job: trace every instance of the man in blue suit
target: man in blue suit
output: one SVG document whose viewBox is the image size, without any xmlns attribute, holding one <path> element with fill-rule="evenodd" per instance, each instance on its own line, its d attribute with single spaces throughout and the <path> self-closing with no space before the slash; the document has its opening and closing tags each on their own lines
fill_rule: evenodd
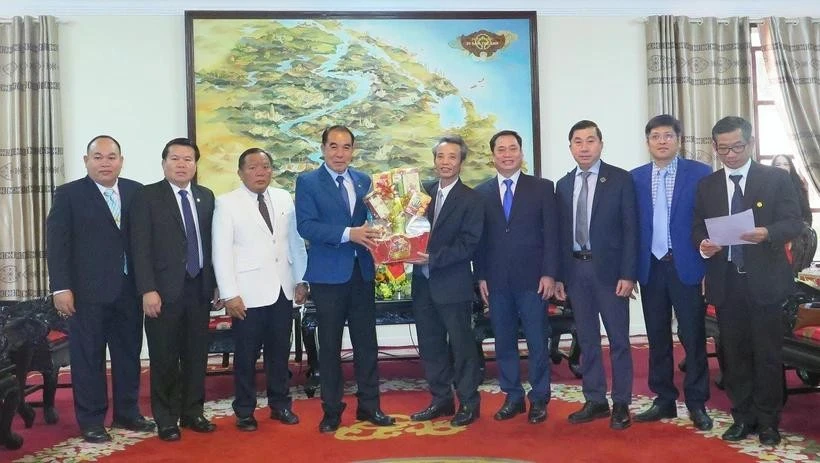
<svg viewBox="0 0 820 463">
<path fill-rule="evenodd" d="M 608 336 L 613 375 L 610 427 L 618 431 L 632 425 L 628 407 L 631 401 L 633 369 L 629 338 L 629 300 L 636 276 L 637 217 L 633 182 L 628 172 L 600 161 L 603 145 L 601 131 L 593 121 L 583 120 L 575 124 L 569 132 L 570 149 L 578 167 L 559 180 L 556 189 L 561 228 L 560 241 L 562 260 L 562 277 L 556 285 L 556 293 L 560 299 L 568 294 L 572 304 L 582 356 L 583 391 L 586 402 L 582 409 L 568 416 L 570 423 L 582 423 L 610 416 L 610 408 L 606 398 L 607 385 L 602 360 L 599 313 Z"/>
<path fill-rule="evenodd" d="M 698 181 L 712 172 L 708 165 L 698 162 L 677 157 L 681 138 L 681 123 L 671 115 L 659 115 L 649 120 L 645 128 L 645 134 L 652 161 L 632 171 L 637 200 L 639 218 L 638 279 L 641 289 L 643 310 L 649 344 L 649 387 L 657 396 L 651 407 L 635 416 L 635 422 L 648 422 L 677 417 L 676 400 L 679 394 L 674 384 L 674 365 L 671 324 L 673 306 L 678 324 L 678 334 L 686 354 L 686 376 L 684 384 L 685 401 L 692 421 L 698 430 L 711 430 L 713 423 L 703 407 L 709 397 L 708 368 L 705 344 L 705 307 L 700 284 L 705 272 L 705 263 L 691 241 L 691 227 Z"/>
<path fill-rule="evenodd" d="M 370 188 L 371 180 L 366 174 L 350 168 L 354 150 L 354 135 L 346 126 L 335 125 L 323 130 L 322 141 L 323 165 L 313 171 L 302 174 L 297 178 L 295 204 L 298 233 L 309 243 L 307 269 L 303 279 L 310 284 L 312 297 L 317 310 L 321 393 L 324 415 L 318 430 L 324 433 L 335 432 L 341 424 L 341 415 L 345 408 L 340 354 L 343 330 L 347 321 L 354 352 L 354 366 L 357 385 L 358 407 L 356 417 L 379 426 L 393 425 L 394 419 L 384 414 L 380 408 L 377 363 L 378 349 L 375 327 L 374 260 L 368 248 L 376 245 L 372 240 L 378 233 L 365 224 L 367 213 L 363 198 Z"/>
<path fill-rule="evenodd" d="M 482 298 L 489 305 L 491 322 L 495 338 L 495 349 L 501 389 L 506 395 L 504 404 L 494 416 L 495 420 L 507 420 L 525 411 L 524 392 L 520 378 L 520 362 L 518 348 L 518 333 L 520 324 L 527 341 L 530 389 L 528 397 L 531 402 L 527 420 L 534 425 L 547 419 L 547 404 L 550 398 L 550 371 L 547 342 L 550 332 L 546 301 L 553 293 L 558 272 L 557 219 L 553 185 L 551 181 L 534 177 L 521 172 L 523 157 L 520 135 L 510 130 L 502 130 L 489 140 L 497 175 L 475 188 L 485 202 L 485 216 L 482 240 L 476 253 L 476 273 Z"/>
<path fill-rule="evenodd" d="M 132 263 L 129 257 L 129 212 L 139 183 L 119 176 L 123 163 L 120 145 L 112 136 L 100 135 L 89 141 L 84 159 L 88 175 L 57 188 L 46 224 L 49 276 L 55 307 L 68 321 L 71 336 L 70 349 L 75 416 L 85 441 L 93 443 L 109 442 L 111 438 L 104 426 L 108 403 L 105 349 L 110 351 L 113 394 L 113 426 L 144 432 L 151 432 L 156 426 L 140 414 L 138 406 L 143 319 L 135 290 Z"/>
</svg>

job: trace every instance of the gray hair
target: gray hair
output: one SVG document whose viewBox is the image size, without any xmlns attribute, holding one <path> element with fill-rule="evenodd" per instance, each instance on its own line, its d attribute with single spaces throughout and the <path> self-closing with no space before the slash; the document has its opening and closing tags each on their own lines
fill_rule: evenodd
<svg viewBox="0 0 820 463">
<path fill-rule="evenodd" d="M 461 161 L 463 162 L 466 158 L 468 152 L 468 148 L 466 143 L 461 136 L 457 135 L 447 135 L 440 138 L 432 148 L 432 153 L 435 158 L 438 147 L 442 144 L 449 143 L 458 145 L 460 148 Z"/>
</svg>

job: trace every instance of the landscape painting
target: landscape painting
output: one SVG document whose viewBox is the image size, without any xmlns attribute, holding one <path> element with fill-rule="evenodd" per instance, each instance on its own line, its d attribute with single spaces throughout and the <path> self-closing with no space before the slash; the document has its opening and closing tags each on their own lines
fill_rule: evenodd
<svg viewBox="0 0 820 463">
<path fill-rule="evenodd" d="M 422 179 L 434 178 L 431 147 L 442 134 L 461 134 L 471 150 L 462 168 L 462 179 L 471 186 L 494 175 L 489 144 L 490 136 L 501 129 L 514 129 L 523 137 L 524 171 L 539 175 L 538 109 L 535 16 L 534 12 L 489 13 L 404 13 L 186 12 L 189 135 L 196 141 L 202 154 L 197 180 L 220 194 L 238 186 L 237 160 L 240 153 L 251 146 L 267 150 L 274 159 L 274 185 L 293 192 L 296 176 L 321 165 L 321 130 L 333 124 L 347 125 L 357 137 L 353 166 L 369 174 L 399 167 L 419 167 Z"/>
</svg>

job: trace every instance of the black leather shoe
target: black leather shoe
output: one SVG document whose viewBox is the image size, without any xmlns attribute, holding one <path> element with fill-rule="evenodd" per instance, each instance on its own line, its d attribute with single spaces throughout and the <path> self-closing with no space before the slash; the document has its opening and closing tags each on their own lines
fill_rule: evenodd
<svg viewBox="0 0 820 463">
<path fill-rule="evenodd" d="M 517 400 L 519 401 L 514 401 L 507 397 L 504 403 L 497 413 L 494 415 L 494 419 L 499 421 L 511 419 L 517 415 L 526 411 L 525 404 L 523 399 Z"/>
<path fill-rule="evenodd" d="M 36 413 L 32 406 L 25 402 L 21 402 L 18 407 L 17 411 L 19 415 L 20 415 L 24 422 L 25 428 L 31 428 L 33 425 L 35 419 Z"/>
<path fill-rule="evenodd" d="M 631 426 L 632 422 L 627 404 L 614 403 L 612 409 L 610 421 L 610 428 L 614 430 L 622 430 Z"/>
<path fill-rule="evenodd" d="M 93 427 L 82 431 L 82 436 L 85 441 L 91 443 L 101 443 L 110 442 L 112 439 L 109 433 L 101 426 L 99 427 Z"/>
<path fill-rule="evenodd" d="M 290 408 L 285 407 L 280 409 L 271 409 L 270 419 L 279 421 L 287 425 L 294 425 L 299 423 L 299 419 L 297 415 L 293 413 Z"/>
<path fill-rule="evenodd" d="M 781 435 L 776 427 L 765 427 L 760 429 L 758 435 L 759 441 L 762 445 L 773 446 L 777 446 L 781 441 Z"/>
<path fill-rule="evenodd" d="M 544 400 L 539 400 L 537 401 L 531 401 L 529 410 L 528 415 L 528 422 L 531 424 L 537 424 L 546 421 L 547 417 L 547 402 Z"/>
<path fill-rule="evenodd" d="M 703 431 L 707 431 L 713 429 L 713 421 L 704 408 L 700 408 L 698 409 L 689 409 L 689 414 L 690 418 L 694 425 L 696 429 Z"/>
<path fill-rule="evenodd" d="M 568 416 L 568 421 L 573 424 L 583 423 L 592 421 L 596 419 L 602 419 L 610 416 L 610 410 L 607 402 L 595 402 L 587 401 L 579 411 L 573 413 Z"/>
<path fill-rule="evenodd" d="M 390 426 L 395 424 L 395 418 L 385 415 L 379 408 L 373 411 L 365 410 L 367 409 L 358 408 L 356 414 L 356 419 L 360 421 L 367 421 L 377 426 Z"/>
<path fill-rule="evenodd" d="M 20 435 L 13 432 L 9 431 L 5 437 L 0 437 L 0 445 L 4 446 L 7 450 L 16 450 L 22 447 L 24 440 Z"/>
<path fill-rule="evenodd" d="M 336 431 L 339 427 L 341 423 L 341 414 L 330 414 L 326 412 L 323 417 L 320 423 L 319 428 L 320 433 L 331 433 Z"/>
<path fill-rule="evenodd" d="M 477 420 L 480 416 L 480 404 L 472 404 L 470 405 L 461 405 L 458 411 L 450 422 L 452 426 L 466 426 Z"/>
<path fill-rule="evenodd" d="M 649 408 L 638 414 L 634 417 L 635 422 L 651 422 L 658 421 L 662 419 L 677 418 L 677 411 L 675 405 L 673 404 L 666 406 L 659 405 L 658 403 L 654 403 Z"/>
<path fill-rule="evenodd" d="M 731 442 L 736 442 L 744 439 L 754 432 L 754 426 L 748 424 L 738 423 L 735 422 L 723 433 L 722 438 L 723 440 Z"/>
<path fill-rule="evenodd" d="M 47 424 L 56 424 L 59 420 L 59 415 L 55 407 L 46 406 L 43 410 L 44 419 Z"/>
<path fill-rule="evenodd" d="M 180 430 L 177 426 L 172 425 L 159 428 L 158 433 L 159 439 L 167 442 L 178 441 L 181 439 L 181 435 Z"/>
<path fill-rule="evenodd" d="M 141 416 L 139 416 L 131 421 L 119 420 L 114 420 L 112 423 L 112 428 L 121 428 L 137 432 L 152 432 L 157 428 L 154 422 Z"/>
<path fill-rule="evenodd" d="M 445 416 L 453 416 L 455 413 L 455 406 L 453 402 L 441 404 L 432 404 L 425 409 L 411 415 L 410 417 L 411 421 L 426 421 Z"/>
<path fill-rule="evenodd" d="M 180 423 L 181 426 L 187 428 L 191 429 L 193 431 L 201 433 L 208 433 L 212 432 L 216 429 L 216 425 L 211 422 L 201 415 L 191 418 L 183 418 Z"/>
<path fill-rule="evenodd" d="M 258 426 L 257 422 L 253 415 L 245 417 L 236 417 L 236 426 L 238 430 L 245 432 L 252 432 L 257 430 Z"/>
</svg>

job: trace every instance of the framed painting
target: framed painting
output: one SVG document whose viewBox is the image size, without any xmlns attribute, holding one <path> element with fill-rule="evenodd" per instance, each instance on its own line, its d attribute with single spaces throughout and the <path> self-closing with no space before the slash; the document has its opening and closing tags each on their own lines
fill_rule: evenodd
<svg viewBox="0 0 820 463">
<path fill-rule="evenodd" d="M 189 11 L 185 13 L 189 136 L 197 142 L 202 153 L 198 174 L 199 181 L 219 194 L 238 187 L 237 158 L 246 148 L 259 147 L 273 155 L 275 185 L 293 192 L 296 176 L 322 164 L 320 133 L 333 123 L 347 125 L 357 137 L 353 166 L 371 174 L 398 167 L 419 167 L 423 178 L 433 178 L 431 147 L 444 134 L 461 134 L 471 150 L 460 174 L 467 184 L 474 185 L 494 174 L 488 139 L 497 131 L 510 128 L 523 136 L 524 170 L 539 176 L 539 119 L 535 12 L 215 12 Z"/>
</svg>

